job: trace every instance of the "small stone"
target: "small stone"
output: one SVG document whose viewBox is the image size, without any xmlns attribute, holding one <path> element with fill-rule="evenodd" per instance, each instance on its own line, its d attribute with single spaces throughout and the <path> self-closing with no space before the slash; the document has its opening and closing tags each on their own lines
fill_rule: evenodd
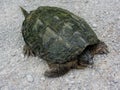
<svg viewBox="0 0 120 90">
<path fill-rule="evenodd" d="M 32 76 L 33 75 L 26 75 L 27 81 L 29 82 L 33 82 L 34 80 Z"/>
<path fill-rule="evenodd" d="M 12 53 L 11 56 L 13 56 L 13 57 L 17 55 L 14 53 Z"/>
<path fill-rule="evenodd" d="M 13 51 L 11 54 L 11 56 L 14 56 L 12 57 L 16 56 L 17 51 Z"/>
<path fill-rule="evenodd" d="M 106 12 L 107 16 L 109 13 L 110 12 Z"/>
<path fill-rule="evenodd" d="M 21 54 L 21 57 L 24 58 L 24 56 L 25 55 Z"/>
<path fill-rule="evenodd" d="M 70 81 L 70 84 L 74 84 L 76 82 L 74 81 Z"/>
<path fill-rule="evenodd" d="M 27 7 L 28 6 L 25 2 L 24 6 Z"/>
<path fill-rule="evenodd" d="M 45 77 L 41 77 L 41 80 L 44 81 L 45 81 Z"/>
<path fill-rule="evenodd" d="M 75 76 L 72 72 L 69 77 L 71 78 L 75 78 Z"/>
<path fill-rule="evenodd" d="M 51 84 L 56 83 L 53 81 L 51 81 Z"/>
<path fill-rule="evenodd" d="M 66 83 L 67 82 L 71 81 L 69 79 L 65 79 Z"/>
<path fill-rule="evenodd" d="M 92 25 L 94 29 L 95 28 L 97 27 L 97 24 L 94 24 Z"/>
</svg>

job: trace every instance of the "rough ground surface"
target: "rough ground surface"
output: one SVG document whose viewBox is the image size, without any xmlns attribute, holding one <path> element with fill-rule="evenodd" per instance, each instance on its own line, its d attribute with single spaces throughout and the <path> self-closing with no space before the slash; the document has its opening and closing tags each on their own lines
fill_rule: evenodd
<svg viewBox="0 0 120 90">
<path fill-rule="evenodd" d="M 120 0 L 0 0 L 0 90 L 120 90 Z M 43 73 L 47 68 L 48 70 L 47 64 L 42 60 L 38 58 L 32 57 L 28 58 L 24 58 L 23 53 L 22 55 L 22 50 L 24 43 L 24 42 L 21 35 L 21 29 L 22 21 L 24 20 L 24 16 L 23 16 L 19 7 L 20 5 L 29 11 L 35 9 L 39 6 L 43 6 L 44 5 L 56 6 L 61 7 L 67 9 L 79 16 L 83 17 L 89 23 L 100 39 L 104 41 L 108 45 L 110 53 L 107 55 L 97 55 L 94 59 L 95 63 L 93 68 L 88 67 L 83 70 L 71 70 L 69 73 L 62 77 L 52 79 L 44 77 Z"/>
</svg>

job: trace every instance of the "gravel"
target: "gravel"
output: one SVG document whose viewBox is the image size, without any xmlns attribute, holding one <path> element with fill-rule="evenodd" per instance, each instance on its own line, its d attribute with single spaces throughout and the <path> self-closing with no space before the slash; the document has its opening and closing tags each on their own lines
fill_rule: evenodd
<svg viewBox="0 0 120 90">
<path fill-rule="evenodd" d="M 30 74 L 26 75 L 27 81 L 29 82 L 33 82 L 34 80 L 32 76 L 33 75 L 28 75 Z"/>
<path fill-rule="evenodd" d="M 0 55 L 0 90 L 120 90 L 120 0 L 0 0 Z M 44 71 L 48 69 L 46 62 L 36 57 L 30 57 L 28 58 L 23 56 L 22 51 L 22 50 L 24 43 L 21 33 L 21 28 L 24 17 L 19 7 L 20 6 L 24 7 L 27 11 L 33 10 L 40 6 L 45 6 L 47 5 L 52 6 L 56 6 L 69 10 L 79 16 L 84 18 L 90 25 L 96 33 L 101 40 L 105 42 L 108 45 L 110 53 L 107 55 L 96 55 L 94 59 L 94 66 L 83 69 L 77 70 L 72 70 L 67 74 L 62 77 L 56 78 L 50 78 L 44 77 Z"/>
</svg>

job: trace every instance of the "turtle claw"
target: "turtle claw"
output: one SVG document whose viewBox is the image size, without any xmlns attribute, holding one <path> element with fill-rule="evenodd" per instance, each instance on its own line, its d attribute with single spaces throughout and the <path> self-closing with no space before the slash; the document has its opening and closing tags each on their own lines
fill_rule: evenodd
<svg viewBox="0 0 120 90">
<path fill-rule="evenodd" d="M 24 56 L 30 57 L 28 56 L 35 56 L 34 52 L 26 45 L 25 44 L 23 50 Z"/>
<path fill-rule="evenodd" d="M 94 50 L 95 50 L 94 53 L 97 54 L 108 54 L 109 53 L 107 45 L 103 42 L 99 42 L 101 43 L 98 43 Z"/>
</svg>

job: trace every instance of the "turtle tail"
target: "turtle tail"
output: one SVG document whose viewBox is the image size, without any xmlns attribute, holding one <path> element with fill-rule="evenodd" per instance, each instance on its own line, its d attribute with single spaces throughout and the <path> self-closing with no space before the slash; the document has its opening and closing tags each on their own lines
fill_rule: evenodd
<svg viewBox="0 0 120 90">
<path fill-rule="evenodd" d="M 22 12 L 25 17 L 28 16 L 29 13 L 23 8 L 20 6 Z"/>
</svg>

